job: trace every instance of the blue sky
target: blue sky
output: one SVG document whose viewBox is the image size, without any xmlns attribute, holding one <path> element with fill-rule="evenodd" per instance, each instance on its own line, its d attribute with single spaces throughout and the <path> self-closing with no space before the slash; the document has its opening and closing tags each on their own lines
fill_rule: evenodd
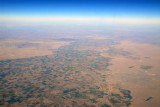
<svg viewBox="0 0 160 107">
<path fill-rule="evenodd" d="M 144 18 L 160 18 L 160 1 L 156 0 L 51 0 L 4 0 L 0 0 L 0 15 L 3 16 L 3 15 L 8 16 L 51 16 L 60 17 L 58 16 L 65 17 L 97 17 L 125 17 Z"/>
<path fill-rule="evenodd" d="M 57 18 L 61 17 L 61 18 L 65 17 L 66 18 L 78 17 L 97 18 L 134 18 L 143 20 L 144 19 L 160 19 L 160 1 L 158 0 L 0 0 L 0 17 L 6 17 L 10 18 L 15 17 L 39 17 L 37 18 L 48 17 Z"/>
</svg>

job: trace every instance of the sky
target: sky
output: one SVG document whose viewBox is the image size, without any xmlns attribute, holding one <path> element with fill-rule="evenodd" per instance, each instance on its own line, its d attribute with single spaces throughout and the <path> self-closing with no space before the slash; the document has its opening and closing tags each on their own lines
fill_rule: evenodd
<svg viewBox="0 0 160 107">
<path fill-rule="evenodd" d="M 72 22 L 86 23 L 90 22 L 91 23 L 97 23 L 101 24 L 106 23 L 110 23 L 131 24 L 156 24 L 160 25 L 160 0 L 0 0 L 0 21 L 3 22 L 10 22 L 8 21 L 17 22 L 19 21 L 24 22 L 46 22 L 44 21 L 53 22 L 67 22 L 74 23 Z"/>
</svg>

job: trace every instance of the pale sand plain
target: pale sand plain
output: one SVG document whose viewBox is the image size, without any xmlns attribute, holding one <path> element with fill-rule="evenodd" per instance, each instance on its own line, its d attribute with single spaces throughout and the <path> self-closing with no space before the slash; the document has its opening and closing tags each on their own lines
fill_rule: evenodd
<svg viewBox="0 0 160 107">
<path fill-rule="evenodd" d="M 116 56 L 112 56 L 112 58 L 113 58 L 111 62 L 113 65 L 109 66 L 109 69 L 111 69 L 111 75 L 109 79 L 109 81 L 120 86 L 125 88 L 131 90 L 131 94 L 133 97 L 131 107 L 158 107 L 160 104 L 159 100 L 160 98 L 160 72 L 160 65 L 159 67 L 160 61 L 160 56 L 159 58 L 160 52 L 160 47 L 148 44 L 134 43 L 136 42 L 126 41 L 122 41 L 120 44 L 115 46 L 115 48 L 119 48 L 132 53 L 131 55 L 127 56 L 118 55 Z M 141 66 L 151 66 L 151 68 L 149 69 L 142 69 Z M 101 55 L 108 57 L 110 55 L 102 53 L 104 54 Z M 147 98 L 151 97 L 153 98 L 148 101 L 146 101 Z"/>
</svg>

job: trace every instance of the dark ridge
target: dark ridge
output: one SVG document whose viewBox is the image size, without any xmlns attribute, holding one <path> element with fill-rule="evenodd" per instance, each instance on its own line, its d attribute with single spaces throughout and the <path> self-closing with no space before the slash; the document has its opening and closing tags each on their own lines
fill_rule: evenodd
<svg viewBox="0 0 160 107">
<path fill-rule="evenodd" d="M 152 97 L 150 97 L 145 100 L 146 101 L 148 101 L 152 99 Z"/>
<path fill-rule="evenodd" d="M 61 38 L 59 39 L 55 39 L 53 40 L 62 41 L 75 41 L 79 39 L 69 38 Z"/>
</svg>

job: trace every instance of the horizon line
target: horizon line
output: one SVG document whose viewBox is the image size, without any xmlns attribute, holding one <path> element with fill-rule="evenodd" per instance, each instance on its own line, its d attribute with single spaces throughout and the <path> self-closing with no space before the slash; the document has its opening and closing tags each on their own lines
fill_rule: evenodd
<svg viewBox="0 0 160 107">
<path fill-rule="evenodd" d="M 66 23 L 97 23 L 102 24 L 100 23 L 107 24 L 135 24 L 151 24 L 160 25 L 160 18 L 126 18 L 110 17 L 32 17 L 34 16 L 30 17 L 26 17 L 22 16 L 21 17 L 15 16 L 12 17 L 8 16 L 0 16 L 0 22 L 36 22 L 34 23 L 41 22 L 52 22 L 57 23 L 61 22 Z"/>
</svg>

